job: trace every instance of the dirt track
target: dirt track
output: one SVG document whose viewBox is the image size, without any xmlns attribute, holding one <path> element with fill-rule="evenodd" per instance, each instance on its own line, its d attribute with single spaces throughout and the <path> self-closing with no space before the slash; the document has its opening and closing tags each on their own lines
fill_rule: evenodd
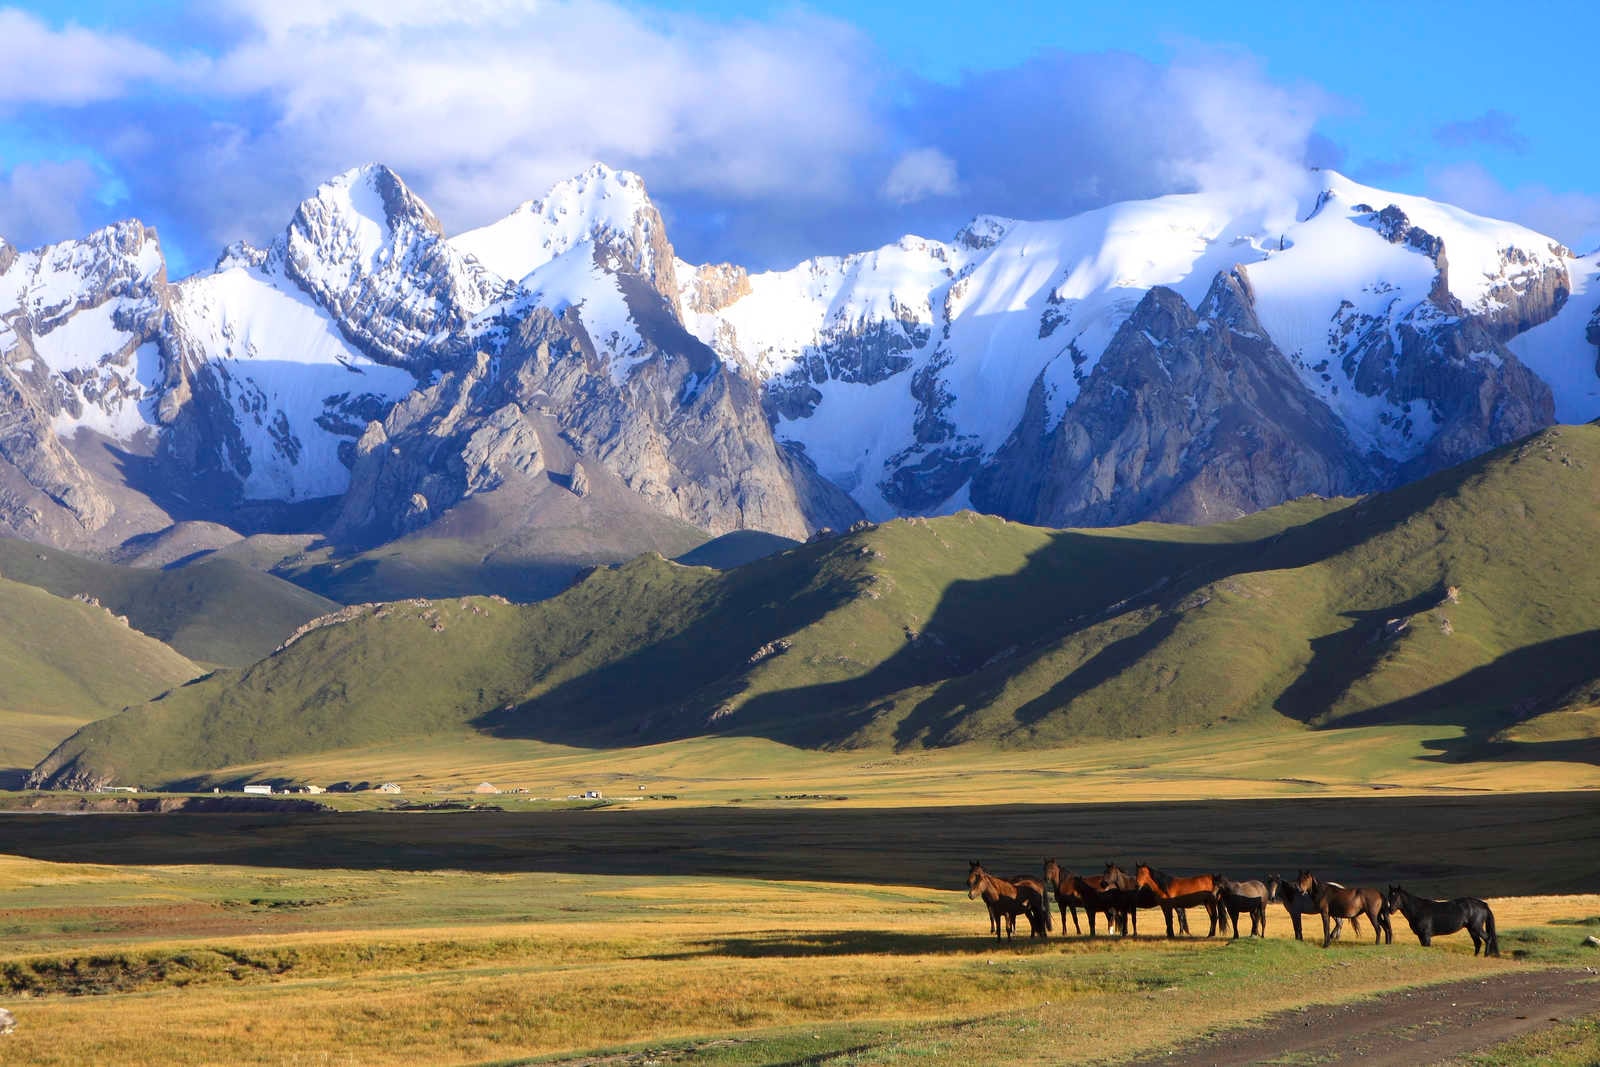
<svg viewBox="0 0 1600 1067">
<path fill-rule="evenodd" d="M 1391 993 L 1382 997 L 1341 1005 L 1308 1008 L 1279 1013 L 1254 1026 L 1182 1046 L 1166 1054 L 1137 1062 L 1168 1067 L 1217 1067 L 1263 1063 L 1363 1064 L 1372 1067 L 1421 1067 L 1477 1052 L 1558 1022 L 1600 1012 L 1600 977 L 1592 970 L 1541 970 L 1492 976 Z"/>
</svg>

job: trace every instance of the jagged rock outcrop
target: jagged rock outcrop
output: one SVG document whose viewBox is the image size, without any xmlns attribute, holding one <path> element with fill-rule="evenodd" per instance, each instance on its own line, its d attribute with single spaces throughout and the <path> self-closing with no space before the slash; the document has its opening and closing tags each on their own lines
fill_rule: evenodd
<svg viewBox="0 0 1600 1067">
<path fill-rule="evenodd" d="M 459 251 L 445 238 L 442 226 L 429 208 L 387 167 L 371 165 L 338 176 L 299 206 L 284 235 L 268 251 L 266 263 L 282 262 L 284 272 L 331 313 L 349 339 L 372 359 L 422 372 L 446 361 L 470 320 L 495 301 L 508 295 L 508 284 Z"/>
<path fill-rule="evenodd" d="M 0 242 L 0 532 L 77 547 L 95 545 L 115 513 L 111 487 L 72 452 L 79 435 L 132 438 L 154 428 L 150 409 L 162 385 L 154 343 L 163 320 L 168 291 L 164 263 L 155 231 L 133 220 L 103 228 L 83 238 L 22 253 Z"/>
<path fill-rule="evenodd" d="M 1037 384 L 1021 427 L 974 480 L 973 503 L 980 508 L 1047 525 L 1109 525 L 1149 518 L 1183 522 L 1214 522 L 1308 493 L 1349 493 L 1369 488 L 1375 480 L 1331 411 L 1309 395 L 1264 334 L 1251 308 L 1247 285 L 1238 274 L 1219 275 L 1197 314 L 1170 288 L 1151 288 L 1117 333 L 1059 425 L 1046 429 L 1042 382 Z"/>
</svg>

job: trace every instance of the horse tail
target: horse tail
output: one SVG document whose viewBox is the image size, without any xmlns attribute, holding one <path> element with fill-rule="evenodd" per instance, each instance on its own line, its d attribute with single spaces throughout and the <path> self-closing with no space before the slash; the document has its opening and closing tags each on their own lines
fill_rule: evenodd
<svg viewBox="0 0 1600 1067">
<path fill-rule="evenodd" d="M 1485 916 L 1485 928 L 1487 944 L 1487 954 L 1497 957 L 1500 955 L 1496 931 L 1495 921 L 1492 911 L 1485 902 L 1484 908 Z"/>
</svg>

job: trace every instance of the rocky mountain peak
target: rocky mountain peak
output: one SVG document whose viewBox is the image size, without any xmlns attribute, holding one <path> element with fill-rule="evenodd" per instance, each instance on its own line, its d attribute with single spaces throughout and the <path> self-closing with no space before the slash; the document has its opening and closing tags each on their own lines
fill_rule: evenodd
<svg viewBox="0 0 1600 1067">
<path fill-rule="evenodd" d="M 409 367 L 436 364 L 443 358 L 449 335 L 461 330 L 471 318 L 508 293 L 506 285 L 444 239 L 443 229 L 434 213 L 386 166 L 370 165 L 348 171 L 325 183 L 297 209 L 284 234 L 274 243 L 264 266 L 278 268 L 330 312 L 353 343 L 374 360 Z"/>
<path fill-rule="evenodd" d="M 987 214 L 982 214 L 975 217 L 955 234 L 955 242 L 963 247 L 976 251 L 991 248 L 999 243 L 1014 224 L 1014 220 Z"/>
<path fill-rule="evenodd" d="M 645 277 L 659 293 L 676 303 L 678 291 L 674 253 L 660 214 L 638 174 L 597 163 L 580 174 L 556 184 L 544 198 L 525 202 L 505 219 L 455 237 L 451 243 L 502 277 L 516 282 L 581 245 L 592 245 L 595 264 L 609 273 L 634 273 Z"/>
</svg>

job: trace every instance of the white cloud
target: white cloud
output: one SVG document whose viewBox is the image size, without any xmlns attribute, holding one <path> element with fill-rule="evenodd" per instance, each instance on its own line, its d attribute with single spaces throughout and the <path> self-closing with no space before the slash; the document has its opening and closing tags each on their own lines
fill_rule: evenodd
<svg viewBox="0 0 1600 1067">
<path fill-rule="evenodd" d="M 20 163 L 0 177 L 0 236 L 19 248 L 27 248 L 80 235 L 84 230 L 81 209 L 98 183 L 98 177 L 90 164 L 80 159 L 60 162 Z"/>
<path fill-rule="evenodd" d="M 882 196 L 897 204 L 907 204 L 933 197 L 951 196 L 958 190 L 956 162 L 936 148 L 921 148 L 905 153 L 893 166 L 883 184 Z"/>
<path fill-rule="evenodd" d="M 478 3 L 461 6 L 352 0 L 331 6 L 242 1 L 233 10 L 254 22 L 255 33 L 218 56 L 209 83 L 225 95 L 267 101 L 269 121 L 237 138 L 230 151 L 241 168 L 276 169 L 291 158 L 304 191 L 329 174 L 371 159 L 390 164 L 424 195 L 452 230 L 479 224 L 596 160 L 641 169 L 657 191 L 679 187 L 744 199 L 775 194 L 812 195 L 846 186 L 849 161 L 879 140 L 872 77 L 858 33 L 838 22 L 803 15 L 768 23 L 717 24 L 686 17 L 645 17 L 613 3 Z"/>
<path fill-rule="evenodd" d="M 144 80 L 172 78 L 178 74 L 180 64 L 157 50 L 127 37 L 102 33 L 74 25 L 55 30 L 35 16 L 14 8 L 0 8 L 0 41 L 5 42 L 0 67 L 0 106 L 23 104 L 76 105 L 119 97 L 134 83 Z"/>
<path fill-rule="evenodd" d="M 1581 253 L 1586 253 L 1600 247 L 1600 196 L 1570 191 L 1558 191 L 1539 183 L 1528 183 L 1508 188 L 1479 164 L 1469 162 L 1436 169 L 1428 173 L 1430 195 L 1479 214 L 1514 221 L 1560 240 Z"/>
<path fill-rule="evenodd" d="M 1305 86 L 1287 87 L 1272 83 L 1252 56 L 1223 53 L 1199 53 L 1180 61 L 1164 74 L 1164 88 L 1175 108 L 1192 126 L 1193 144 L 1173 160 L 1173 170 L 1181 181 L 1203 191 L 1226 193 L 1245 205 L 1283 212 L 1290 222 L 1299 196 L 1310 186 L 1307 152 L 1318 118 L 1331 104 L 1325 93 Z"/>
</svg>

